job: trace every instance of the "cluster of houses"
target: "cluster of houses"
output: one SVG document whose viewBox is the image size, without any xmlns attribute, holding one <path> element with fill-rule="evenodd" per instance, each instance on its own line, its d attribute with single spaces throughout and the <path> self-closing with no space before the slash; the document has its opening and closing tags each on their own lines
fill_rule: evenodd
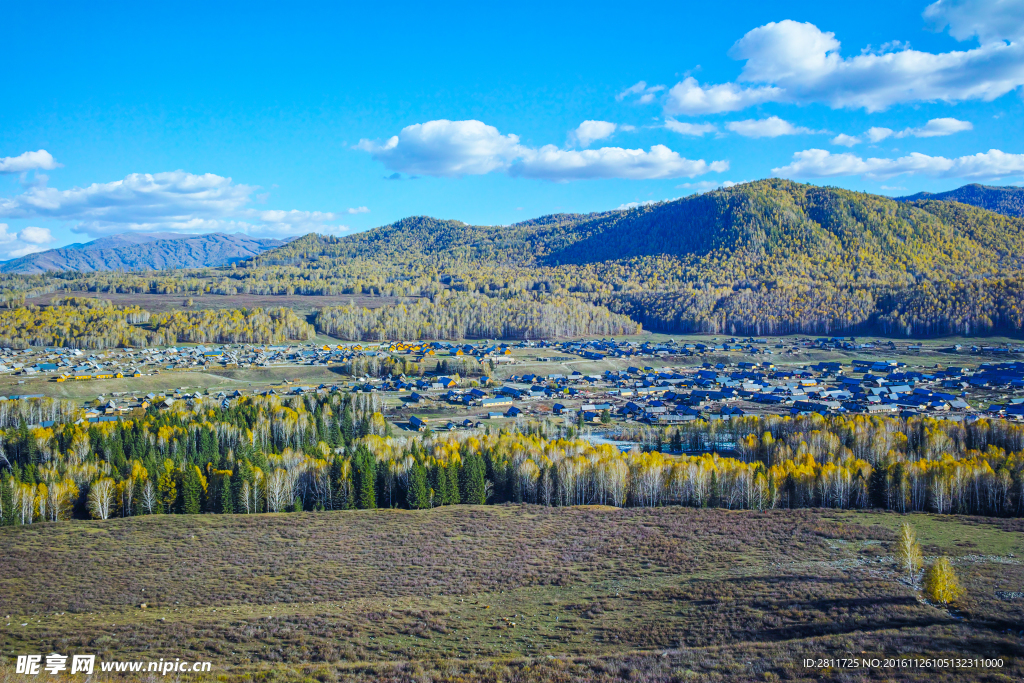
<svg viewBox="0 0 1024 683">
<path fill-rule="evenodd" d="M 788 414 L 792 415 L 853 413 L 909 416 L 929 414 L 972 419 L 985 414 L 969 404 L 968 397 L 1024 392 L 1024 363 L 981 364 L 978 368 L 952 367 L 922 371 L 909 369 L 905 363 L 894 361 L 821 362 L 797 369 L 779 368 L 769 361 L 677 367 L 632 366 L 624 370 L 590 374 L 583 373 L 511 376 L 497 387 L 452 387 L 449 380 L 440 391 L 413 392 L 406 401 L 413 407 L 426 407 L 432 402 L 459 406 L 488 418 L 551 414 L 571 416 L 588 423 L 606 422 L 608 418 L 666 425 L 701 419 L 723 419 L 751 414 Z M 987 413 L 1024 419 L 1024 396 L 991 406 Z M 416 418 L 419 428 L 426 426 L 423 418 Z"/>
<path fill-rule="evenodd" d="M 665 425 L 700 419 L 722 419 L 750 414 L 942 414 L 960 418 L 986 414 L 1024 420 L 1024 362 L 984 362 L 974 367 L 957 366 L 911 369 L 906 363 L 911 347 L 901 348 L 900 361 L 874 359 L 892 348 L 890 342 L 857 342 L 847 338 L 776 340 L 731 338 L 720 342 L 593 340 L 454 343 L 444 342 L 387 342 L 379 344 L 320 345 L 316 344 L 268 345 L 244 344 L 96 351 L 54 348 L 0 351 L 0 372 L 47 375 L 57 382 L 144 376 L 180 370 L 340 364 L 359 358 L 390 356 L 415 361 L 463 357 L 480 361 L 475 367 L 489 375 L 444 375 L 361 377 L 345 382 L 306 387 L 286 385 L 255 390 L 262 394 L 291 394 L 325 390 L 382 393 L 395 406 L 415 414 L 408 424 L 415 429 L 427 428 L 427 420 L 453 428 L 479 425 L 479 420 L 553 414 L 590 423 L 620 420 Z M 91 403 L 86 419 L 103 422 L 143 410 L 211 396 L 182 389 L 169 395 L 124 395 Z M 523 373 L 497 378 L 496 364 L 528 361 L 563 362 L 562 373 Z M 823 359 L 822 350 L 854 351 L 872 360 L 831 360 L 801 365 L 798 359 L 781 357 L 813 350 Z M 216 394 L 225 407 L 243 394 L 239 391 Z"/>
<path fill-rule="evenodd" d="M 136 377 L 178 370 L 184 371 L 217 368 L 254 368 L 287 365 L 326 366 L 348 362 L 355 358 L 390 355 L 404 357 L 411 362 L 420 362 L 429 357 L 446 356 L 456 357 L 465 356 L 497 364 L 512 362 L 512 347 L 505 343 L 477 344 L 458 344 L 435 342 L 415 344 L 394 342 L 381 344 L 316 345 L 312 344 L 274 345 L 240 344 L 210 346 L 206 345 L 140 349 L 122 348 L 103 351 L 87 351 L 64 348 L 31 348 L 23 350 L 0 349 L 0 373 L 10 372 L 22 376 L 47 376 L 58 382 Z"/>
</svg>

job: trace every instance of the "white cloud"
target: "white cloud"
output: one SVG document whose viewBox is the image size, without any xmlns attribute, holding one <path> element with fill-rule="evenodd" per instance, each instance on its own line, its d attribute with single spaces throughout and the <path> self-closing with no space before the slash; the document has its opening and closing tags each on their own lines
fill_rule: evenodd
<svg viewBox="0 0 1024 683">
<path fill-rule="evenodd" d="M 360 207 L 349 208 L 345 211 L 349 214 L 359 214 L 368 213 L 371 211 L 365 206 L 358 206 Z"/>
<path fill-rule="evenodd" d="M 717 132 L 716 126 L 709 123 L 690 123 L 677 121 L 673 119 L 667 119 L 665 123 L 665 128 L 674 132 L 685 135 L 700 136 L 709 133 Z"/>
<path fill-rule="evenodd" d="M 744 88 L 732 83 L 701 87 L 695 78 L 688 77 L 670 89 L 664 103 L 665 115 L 699 115 L 735 111 L 766 102 L 780 100 L 784 92 L 776 87 Z"/>
<path fill-rule="evenodd" d="M 364 139 L 356 145 L 357 149 L 369 152 L 389 169 L 406 173 L 439 176 L 479 175 L 506 169 L 520 153 L 519 137 L 515 135 L 503 135 L 494 127 L 475 120 L 453 121 L 443 119 L 408 126 L 383 144 Z"/>
<path fill-rule="evenodd" d="M 893 129 L 882 127 L 871 127 L 865 133 L 865 135 L 870 142 L 876 143 L 893 135 L 894 133 Z"/>
<path fill-rule="evenodd" d="M 654 200 L 636 201 L 622 204 L 614 210 L 619 211 L 625 211 L 644 206 L 648 206 L 661 203 L 665 201 L 675 201 L 670 199 L 668 200 Z"/>
<path fill-rule="evenodd" d="M 27 243 L 36 245 L 47 244 L 54 241 L 53 237 L 49 229 L 30 226 L 23 229 L 17 233 L 18 239 Z"/>
<path fill-rule="evenodd" d="M 33 227 L 27 227 L 16 233 L 8 233 L 9 225 L 0 222 L 0 260 L 4 260 L 16 258 L 29 254 L 45 250 L 47 244 L 54 240 L 48 229 Z"/>
<path fill-rule="evenodd" d="M 837 145 L 849 147 L 859 144 L 862 140 L 858 137 L 844 134 L 840 134 L 831 139 L 831 143 Z"/>
<path fill-rule="evenodd" d="M 701 194 L 713 190 L 721 188 L 728 188 L 748 182 L 748 180 L 734 181 L 729 180 L 719 181 L 708 180 L 706 181 L 700 181 L 693 183 L 685 183 L 675 186 L 680 189 L 689 189 Z"/>
<path fill-rule="evenodd" d="M 693 190 L 695 194 L 702 194 L 713 190 L 732 187 L 739 184 L 750 182 L 746 180 L 740 181 L 733 181 L 729 180 L 721 181 L 716 181 L 708 180 L 691 183 L 684 183 L 676 186 L 676 188 Z M 681 199 L 682 197 L 669 198 L 671 199 L 636 201 L 622 204 L 614 210 L 623 211 L 645 206 L 674 201 Z"/>
<path fill-rule="evenodd" d="M 767 118 L 758 120 L 753 119 L 747 120 L 728 122 L 725 127 L 729 130 L 745 137 L 755 138 L 802 134 L 812 134 L 818 132 L 804 127 L 796 126 L 776 116 L 772 116 Z"/>
<path fill-rule="evenodd" d="M 614 123 L 605 121 L 587 120 L 580 124 L 575 130 L 570 133 L 570 138 L 575 140 L 582 147 L 588 147 L 594 141 L 606 138 L 612 135 L 618 126 Z"/>
<path fill-rule="evenodd" d="M 890 128 L 880 127 L 872 127 L 863 134 L 870 142 L 875 143 L 890 137 L 901 138 L 913 137 L 922 138 L 946 136 L 965 131 L 972 130 L 973 126 L 970 122 L 958 120 L 954 118 L 939 118 L 929 120 L 924 126 L 913 128 L 907 128 L 898 132 Z M 863 141 L 861 137 L 841 134 L 832 139 L 832 143 L 849 147 L 853 146 Z"/>
<path fill-rule="evenodd" d="M 33 152 L 27 152 L 15 157 L 8 157 L 0 158 L 0 173 L 15 173 L 24 172 L 32 170 L 52 170 L 60 166 L 54 159 L 50 153 L 45 150 L 40 150 Z"/>
<path fill-rule="evenodd" d="M 1024 154 L 1009 154 L 994 149 L 987 152 L 952 159 L 915 153 L 895 159 L 877 158 L 864 159 L 851 153 L 834 154 L 822 149 L 810 149 L 794 153 L 793 160 L 789 165 L 771 170 L 776 176 L 805 178 L 861 175 L 874 178 L 886 178 L 902 174 L 920 174 L 943 178 L 996 178 L 1024 173 Z"/>
<path fill-rule="evenodd" d="M 231 228 L 250 233 L 260 233 L 285 235 L 304 234 L 310 232 L 324 232 L 332 228 L 343 228 L 347 226 L 333 226 L 327 225 L 339 218 L 336 214 L 328 212 L 293 210 L 286 211 L 280 210 L 258 210 L 248 209 L 237 213 L 238 217 L 253 222 L 234 222 Z"/>
<path fill-rule="evenodd" d="M 233 183 L 232 179 L 212 174 L 197 175 L 180 171 L 152 174 L 131 174 L 122 180 L 63 190 L 46 187 L 33 187 L 12 198 L 0 198 L 0 217 L 29 219 L 40 218 L 75 222 L 74 231 L 97 235 L 133 231 L 179 231 L 186 232 L 241 231 L 253 233 L 292 234 L 328 228 L 327 223 L 336 219 L 333 213 L 277 210 L 259 211 L 247 208 L 257 187 Z"/>
<path fill-rule="evenodd" d="M 521 145 L 517 135 L 503 135 L 495 128 L 478 121 L 454 121 L 440 120 L 409 126 L 383 144 L 363 139 L 356 148 L 369 152 L 391 171 L 438 176 L 480 175 L 501 170 L 513 176 L 561 181 L 602 178 L 647 179 L 689 177 L 710 172 L 720 172 L 728 169 L 728 162 L 685 159 L 664 145 L 654 145 L 649 150 L 609 147 L 593 150 L 563 150 L 551 144 L 538 148 Z"/>
<path fill-rule="evenodd" d="M 923 138 L 932 137 L 946 136 L 965 131 L 972 130 L 973 126 L 970 122 L 958 120 L 954 118 L 939 118 L 929 120 L 925 126 L 917 128 L 908 128 L 896 134 L 896 138 L 913 137 Z"/>
<path fill-rule="evenodd" d="M 232 216 L 246 204 L 255 188 L 233 183 L 231 179 L 211 174 L 195 175 L 181 171 L 152 174 L 132 174 L 122 180 L 66 190 L 44 187 L 35 187 L 11 199 L 0 199 L 0 216 L 19 218 L 40 217 L 81 221 L 84 229 L 91 232 L 109 232 L 108 228 L 125 230 L 160 228 L 174 230 L 196 225 L 196 221 L 207 221 Z"/>
<path fill-rule="evenodd" d="M 684 158 L 664 145 L 653 145 L 648 153 L 641 149 L 630 149 L 607 147 L 596 150 L 572 151 L 561 150 L 553 145 L 548 145 L 536 150 L 524 149 L 522 159 L 510 168 L 510 175 L 561 181 L 605 178 L 652 179 L 692 177 L 710 172 L 723 172 L 729 169 L 728 161 L 715 161 L 709 164 L 702 160 L 692 160 Z"/>
<path fill-rule="evenodd" d="M 977 37 L 982 44 L 1002 40 L 1016 40 L 1024 37 L 1024 5 L 1016 0 L 938 0 L 927 7 L 923 14 L 934 30 L 941 31 L 948 26 L 950 35 L 962 41 Z"/>
<path fill-rule="evenodd" d="M 653 102 L 657 93 L 664 90 L 666 86 L 660 85 L 652 86 L 648 87 L 646 81 L 639 81 L 639 82 L 621 92 L 616 95 L 616 100 L 621 101 L 626 98 L 633 95 L 638 96 L 636 101 L 640 104 L 648 104 Z"/>
<path fill-rule="evenodd" d="M 862 108 L 873 113 L 899 103 L 927 101 L 957 102 L 971 100 L 990 101 L 1024 85 L 1024 43 L 1018 19 L 1020 9 L 1004 7 L 1009 3 L 992 0 L 950 4 L 956 11 L 933 12 L 934 16 L 953 17 L 948 23 L 954 36 L 979 35 L 983 42 L 970 50 L 933 53 L 913 50 L 900 43 L 890 43 L 883 52 L 866 52 L 846 59 L 840 55 L 840 43 L 833 33 L 823 31 L 813 24 L 787 20 L 765 24 L 750 31 L 733 45 L 728 56 L 746 62 L 736 83 L 701 85 L 690 76 L 671 88 L 663 104 L 666 115 L 695 115 L 734 111 L 766 102 L 823 103 L 835 108 Z M 981 15 L 971 14 L 981 8 Z"/>
</svg>

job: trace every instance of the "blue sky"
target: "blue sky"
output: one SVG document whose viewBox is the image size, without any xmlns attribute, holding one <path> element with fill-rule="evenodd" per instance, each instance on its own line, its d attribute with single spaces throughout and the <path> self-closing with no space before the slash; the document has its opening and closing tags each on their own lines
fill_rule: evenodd
<svg viewBox="0 0 1024 683">
<path fill-rule="evenodd" d="M 683 196 L 725 184 L 774 176 L 893 195 L 955 188 L 966 183 L 1017 184 L 1024 182 L 1021 122 L 1024 75 L 1024 0 L 942 0 L 938 2 L 780 3 L 623 3 L 409 4 L 223 3 L 184 4 L 3 2 L 7 62 L 0 133 L 0 259 L 125 231 L 244 232 L 257 236 L 354 232 L 420 213 L 481 224 L 505 224 L 556 211 L 588 212 Z"/>
</svg>

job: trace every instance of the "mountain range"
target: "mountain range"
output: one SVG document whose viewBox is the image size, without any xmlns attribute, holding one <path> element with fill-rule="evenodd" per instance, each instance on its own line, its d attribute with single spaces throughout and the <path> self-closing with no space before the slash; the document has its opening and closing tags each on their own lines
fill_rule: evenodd
<svg viewBox="0 0 1024 683">
<path fill-rule="evenodd" d="M 936 200 L 943 201 L 954 201 L 975 206 L 1006 215 L 1013 216 L 1024 216 L 1024 188 L 1012 186 L 999 187 L 976 184 L 970 184 L 951 191 L 937 193 L 923 192 L 908 196 L 896 198 L 900 201 Z"/>
<path fill-rule="evenodd" d="M 78 243 L 21 257 L 0 264 L 0 272 L 10 273 L 35 274 L 51 271 L 62 272 L 68 271 L 87 272 L 119 270 L 132 271 L 196 268 L 227 265 L 256 255 L 264 251 L 284 245 L 284 241 L 273 239 L 255 239 L 243 234 L 229 234 L 217 233 L 196 235 L 175 233 L 127 233 L 102 238 L 86 243 Z"/>
<path fill-rule="evenodd" d="M 240 278 L 264 288 L 294 287 L 309 293 L 376 293 L 435 297 L 445 289 L 507 299 L 551 294 L 580 298 L 630 317 L 648 329 L 670 332 L 754 333 L 817 333 L 876 330 L 891 334 L 972 334 L 1024 328 L 1024 220 L 956 201 L 929 199 L 906 200 L 769 178 L 668 202 L 592 214 L 556 214 L 506 226 L 480 226 L 422 216 L 341 238 L 311 234 L 247 260 Z"/>
<path fill-rule="evenodd" d="M 1015 273 L 1024 269 L 1024 220 L 949 201 L 901 201 L 870 194 L 770 178 L 669 202 L 640 206 L 629 210 L 584 214 L 555 214 L 507 226 L 473 226 L 458 221 L 419 216 L 342 238 L 308 235 L 251 259 L 249 265 L 288 265 L 328 272 L 355 260 L 372 260 L 383 265 L 427 263 L 459 270 L 490 266 L 529 268 L 584 267 L 608 271 L 611 263 L 629 281 L 628 270 L 661 269 L 654 279 L 731 286 L 747 282 L 765 282 L 904 285 L 936 277 L 973 278 Z"/>
<path fill-rule="evenodd" d="M 823 188 L 767 179 L 737 187 L 757 188 L 803 187 L 798 200 L 792 191 L 754 196 L 747 190 L 723 191 L 628 210 L 583 214 L 554 214 L 499 228 L 472 226 L 456 221 L 417 216 L 338 240 L 311 235 L 301 239 L 295 247 L 309 243 L 338 257 L 389 258 L 402 260 L 410 254 L 452 256 L 479 261 L 543 265 L 576 264 L 667 254 L 687 260 L 722 249 L 785 254 L 791 261 L 839 251 L 856 241 L 871 254 L 884 248 L 886 240 L 900 241 L 902 237 L 862 224 L 866 231 L 847 225 L 841 235 L 830 230 L 830 206 L 818 204 L 821 197 L 833 197 Z M 220 266 L 257 257 L 256 262 L 271 265 L 295 263 L 295 249 L 278 249 L 293 240 L 257 239 L 241 234 L 126 233 L 40 252 L 0 263 L 0 273 L 20 273 L 172 270 Z M 898 202 L 915 206 L 927 201 L 958 202 L 1013 217 L 1024 216 L 1024 188 L 972 184 L 947 192 L 918 194 L 894 199 Z M 763 272 L 764 259 L 759 257 L 753 267 Z M 792 242 L 794 230 L 801 235 L 799 243 Z M 923 243 L 923 251 L 931 253 L 935 249 Z M 869 201 L 889 201 L 881 197 Z"/>
</svg>

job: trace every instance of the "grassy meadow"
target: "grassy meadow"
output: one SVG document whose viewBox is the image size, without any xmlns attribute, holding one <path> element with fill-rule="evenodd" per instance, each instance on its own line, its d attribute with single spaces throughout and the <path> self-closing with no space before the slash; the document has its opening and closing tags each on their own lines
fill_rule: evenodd
<svg viewBox="0 0 1024 683">
<path fill-rule="evenodd" d="M 1019 520 L 782 509 L 766 513 L 684 508 L 632 509 L 455 506 L 423 511 L 388 510 L 266 515 L 165 516 L 1 528 L 0 617 L 0 650 L 7 662 L 23 653 L 96 653 L 99 660 L 177 658 L 213 661 L 212 680 L 397 681 L 533 681 L 1020 680 L 1024 600 L 1003 597 L 1024 585 L 1024 527 Z M 895 574 L 891 549 L 895 528 L 906 518 L 915 524 L 926 556 L 952 556 L 968 596 L 951 612 L 927 603 Z M 895 656 L 1003 657 L 1002 670 L 828 670 L 804 668 L 804 657 Z M 19 680 L 9 665 L 0 679 Z"/>
</svg>

